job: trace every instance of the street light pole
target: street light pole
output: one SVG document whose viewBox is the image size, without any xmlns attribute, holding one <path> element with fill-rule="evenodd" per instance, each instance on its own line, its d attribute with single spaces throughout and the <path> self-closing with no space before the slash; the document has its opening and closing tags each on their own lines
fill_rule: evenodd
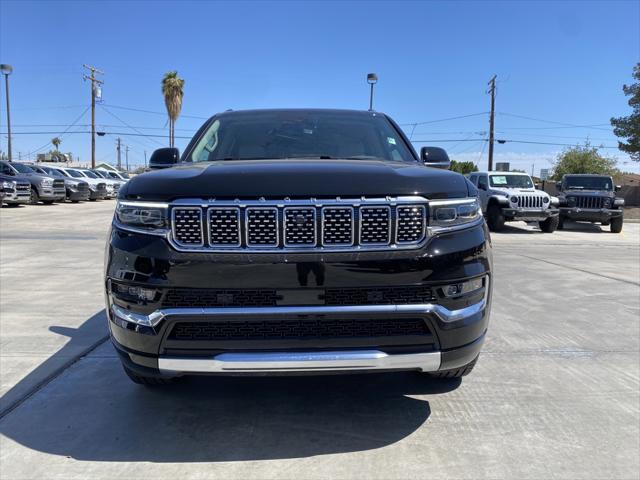
<svg viewBox="0 0 640 480">
<path fill-rule="evenodd" d="M 12 155 L 11 134 L 10 111 L 9 89 L 9 85 L 8 76 L 12 73 L 13 69 L 11 65 L 5 64 L 0 64 L 0 71 L 5 77 L 6 102 L 7 118 L 7 122 L 8 140 L 7 144 L 8 150 L 8 161 L 12 162 Z"/>
<path fill-rule="evenodd" d="M 373 111 L 373 98 L 374 84 L 377 83 L 378 78 L 376 74 L 374 73 L 369 73 L 367 76 L 367 81 L 370 85 L 370 98 L 369 111 Z"/>
</svg>

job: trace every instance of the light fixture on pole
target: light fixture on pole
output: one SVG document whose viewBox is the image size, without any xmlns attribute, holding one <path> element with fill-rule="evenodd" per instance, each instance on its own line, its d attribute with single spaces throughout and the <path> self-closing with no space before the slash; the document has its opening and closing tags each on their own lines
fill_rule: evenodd
<svg viewBox="0 0 640 480">
<path fill-rule="evenodd" d="M 11 132 L 10 113 L 9 88 L 8 76 L 12 73 L 13 69 L 11 65 L 7 64 L 0 64 L 0 71 L 5 77 L 6 100 L 7 120 L 8 144 L 7 143 L 8 155 L 8 160 L 12 162 Z"/>
<path fill-rule="evenodd" d="M 374 73 L 370 73 L 368 74 L 367 75 L 367 81 L 370 85 L 370 100 L 369 111 L 373 111 L 373 94 L 374 84 L 377 83 L 378 79 L 377 75 Z"/>
</svg>

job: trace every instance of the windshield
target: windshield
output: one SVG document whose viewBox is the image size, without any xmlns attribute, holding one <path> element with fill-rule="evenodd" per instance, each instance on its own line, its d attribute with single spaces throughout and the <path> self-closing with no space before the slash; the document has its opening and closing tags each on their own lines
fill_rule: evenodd
<svg viewBox="0 0 640 480">
<path fill-rule="evenodd" d="M 82 173 L 86 176 L 90 178 L 100 178 L 98 175 L 91 171 L 85 170 L 83 170 Z"/>
<path fill-rule="evenodd" d="M 108 178 L 106 174 L 104 172 L 97 170 L 92 170 L 93 173 L 99 177 L 104 178 Z"/>
<path fill-rule="evenodd" d="M 84 176 L 79 171 L 73 170 L 68 170 L 66 171 L 71 177 L 78 178 L 84 178 Z"/>
<path fill-rule="evenodd" d="M 607 177 L 575 176 L 566 176 L 564 182 L 564 188 L 569 189 L 601 190 L 606 190 L 611 191 L 613 187 L 611 178 Z"/>
<path fill-rule="evenodd" d="M 384 116 L 377 114 L 365 114 L 357 112 L 281 111 L 266 111 L 224 115 L 212 122 L 193 150 L 188 161 L 198 162 L 221 160 L 308 158 L 339 159 L 380 159 L 395 161 L 415 162 L 414 156 L 398 133 Z"/>
<path fill-rule="evenodd" d="M 14 169 L 21 173 L 36 173 L 33 169 L 25 165 L 19 163 L 13 162 L 12 161 L 12 165 Z"/>
<path fill-rule="evenodd" d="M 490 185 L 493 187 L 516 188 L 533 188 L 533 183 L 528 175 L 490 175 Z"/>
<path fill-rule="evenodd" d="M 51 176 L 54 177 L 60 177 L 64 178 L 64 175 L 58 171 L 54 169 L 50 168 L 42 167 L 41 169 Z"/>
</svg>

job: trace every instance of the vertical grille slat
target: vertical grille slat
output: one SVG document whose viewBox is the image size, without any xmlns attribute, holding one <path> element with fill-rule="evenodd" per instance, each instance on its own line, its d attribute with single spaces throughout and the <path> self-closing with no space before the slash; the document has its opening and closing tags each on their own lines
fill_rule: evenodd
<svg viewBox="0 0 640 480">
<path fill-rule="evenodd" d="M 397 208 L 397 222 L 396 241 L 399 243 L 413 243 L 421 241 L 424 237 L 425 233 L 425 226 L 426 214 L 424 206 L 401 206 Z"/>
<path fill-rule="evenodd" d="M 317 242 L 317 238 L 316 211 L 315 207 L 288 207 L 284 209 L 284 242 L 285 246 L 315 246 Z"/>
<path fill-rule="evenodd" d="M 277 247 L 279 242 L 278 209 L 267 207 L 250 207 L 246 209 L 245 221 L 246 223 L 246 229 L 247 245 L 253 247 Z"/>
<path fill-rule="evenodd" d="M 228 207 L 222 208 L 222 207 L 209 208 L 208 213 L 209 243 L 211 246 L 232 247 L 236 247 L 241 245 L 240 221 L 240 209 L 236 207 Z"/>
<path fill-rule="evenodd" d="M 360 207 L 360 244 L 389 244 L 391 235 L 391 209 L 387 206 L 373 206 L 369 207 Z"/>
<path fill-rule="evenodd" d="M 543 197 L 538 195 L 517 195 L 519 208 L 526 209 L 539 209 L 544 208 Z"/>
<path fill-rule="evenodd" d="M 324 207 L 322 210 L 322 244 L 330 246 L 350 246 L 354 244 L 354 207 Z"/>
<path fill-rule="evenodd" d="M 202 218 L 202 209 L 198 207 L 181 207 L 173 209 L 173 234 L 175 239 L 179 244 L 191 246 L 202 246 L 204 243 L 203 239 Z"/>
</svg>

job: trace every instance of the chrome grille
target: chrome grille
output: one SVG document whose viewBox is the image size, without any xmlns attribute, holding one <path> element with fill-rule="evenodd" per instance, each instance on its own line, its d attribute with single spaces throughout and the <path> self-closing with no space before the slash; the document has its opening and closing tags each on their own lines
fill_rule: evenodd
<svg viewBox="0 0 640 480">
<path fill-rule="evenodd" d="M 322 209 L 322 244 L 332 246 L 349 246 L 354 244 L 354 207 L 326 207 Z"/>
<path fill-rule="evenodd" d="M 241 245 L 240 220 L 240 212 L 239 208 L 231 207 L 233 208 L 210 208 L 208 211 L 209 235 L 209 244 L 212 246 L 224 246 L 229 247 Z"/>
<path fill-rule="evenodd" d="M 76 185 L 76 189 L 79 191 L 85 192 L 90 189 L 88 184 L 84 182 L 81 182 Z"/>
<path fill-rule="evenodd" d="M 187 207 L 183 208 L 175 208 L 173 211 L 173 234 L 174 238 L 179 244 L 191 246 L 200 246 L 204 245 L 202 231 L 202 210 L 198 207 Z"/>
<path fill-rule="evenodd" d="M 25 192 L 30 193 L 31 187 L 32 186 L 28 183 L 17 183 L 16 188 L 17 192 Z"/>
<path fill-rule="evenodd" d="M 259 207 L 261 208 L 247 208 L 246 213 L 247 245 L 253 247 L 277 247 L 279 242 L 278 221 L 278 208 Z"/>
<path fill-rule="evenodd" d="M 390 247 L 407 249 L 416 247 L 427 238 L 428 201 L 420 196 L 369 199 L 365 198 L 347 200 L 339 199 L 267 200 L 263 199 L 250 201 L 206 200 L 180 200 L 171 206 L 172 230 L 171 239 L 178 250 L 196 250 L 201 251 L 256 250 L 276 252 L 284 249 L 317 250 L 321 251 L 376 250 Z"/>
<path fill-rule="evenodd" d="M 297 207 L 288 207 L 284 209 L 284 242 L 285 246 L 315 246 L 317 239 L 316 211 L 314 207 L 301 208 Z"/>
<path fill-rule="evenodd" d="M 425 206 L 402 206 L 397 208 L 397 226 L 396 241 L 399 243 L 409 243 L 421 241 L 425 234 L 425 221 L 426 217 L 425 210 Z"/>
<path fill-rule="evenodd" d="M 543 208 L 543 197 L 535 195 L 517 195 L 519 208 L 528 209 L 539 209 Z"/>
<path fill-rule="evenodd" d="M 106 184 L 104 183 L 98 183 L 97 186 L 97 190 L 106 190 Z"/>
<path fill-rule="evenodd" d="M 53 188 L 56 189 L 64 189 L 65 187 L 64 180 L 54 180 L 53 183 Z"/>
<path fill-rule="evenodd" d="M 390 244 L 391 222 L 391 209 L 387 206 L 374 206 L 370 207 L 360 207 L 360 244 Z"/>
</svg>

